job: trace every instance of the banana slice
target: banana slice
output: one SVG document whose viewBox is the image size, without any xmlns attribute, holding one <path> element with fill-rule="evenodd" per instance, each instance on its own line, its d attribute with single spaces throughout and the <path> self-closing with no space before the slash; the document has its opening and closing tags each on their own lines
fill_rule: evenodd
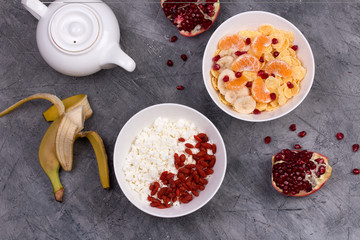
<svg viewBox="0 0 360 240">
<path fill-rule="evenodd" d="M 234 103 L 234 108 L 237 112 L 242 113 L 248 114 L 253 112 L 256 106 L 256 101 L 250 96 L 246 96 L 244 97 L 238 98 Z"/>
<path fill-rule="evenodd" d="M 226 69 L 231 69 L 232 64 L 234 60 L 234 57 L 230 56 L 225 56 L 221 58 L 217 61 L 217 64 L 221 65 L 219 66 L 221 67 L 219 71 L 222 71 Z"/>
<path fill-rule="evenodd" d="M 219 76 L 218 81 L 218 88 L 221 94 L 225 95 L 229 90 L 225 87 L 223 79 L 226 75 L 227 76 L 229 77 L 229 81 L 231 81 L 236 78 L 235 75 L 235 74 L 232 70 L 228 69 L 224 69 Z"/>
<path fill-rule="evenodd" d="M 236 100 L 237 99 L 241 97 L 248 96 L 249 96 L 250 93 L 248 88 L 245 86 L 238 90 L 234 90 L 228 91 L 225 93 L 225 100 L 233 104 Z"/>
</svg>

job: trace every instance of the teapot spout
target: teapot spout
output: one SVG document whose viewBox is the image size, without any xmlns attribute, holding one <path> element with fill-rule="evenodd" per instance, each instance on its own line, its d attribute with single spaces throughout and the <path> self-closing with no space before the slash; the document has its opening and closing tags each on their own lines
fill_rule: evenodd
<svg viewBox="0 0 360 240">
<path fill-rule="evenodd" d="M 44 16 L 47 10 L 47 7 L 43 3 L 38 0 L 22 0 L 21 2 L 24 6 L 33 16 L 39 20 Z"/>
<path fill-rule="evenodd" d="M 118 44 L 115 44 L 108 48 L 108 49 L 101 59 L 101 63 L 100 63 L 102 68 L 105 69 L 113 67 L 114 64 L 119 66 L 123 68 L 129 72 L 133 72 L 135 70 L 136 64 L 132 58 L 130 57 L 124 52 L 122 50 Z"/>
</svg>

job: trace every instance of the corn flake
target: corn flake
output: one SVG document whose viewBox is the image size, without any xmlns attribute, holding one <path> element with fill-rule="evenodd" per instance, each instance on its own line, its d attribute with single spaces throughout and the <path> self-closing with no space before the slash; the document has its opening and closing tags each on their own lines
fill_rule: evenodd
<svg viewBox="0 0 360 240">
<path fill-rule="evenodd" d="M 227 101 L 226 100 L 224 95 L 220 94 L 217 95 L 219 95 L 219 99 L 223 104 L 227 106 L 231 106 L 232 104 Z"/>
<path fill-rule="evenodd" d="M 283 35 L 289 40 L 289 43 L 292 43 L 294 40 L 294 34 L 290 31 L 282 31 Z"/>
<path fill-rule="evenodd" d="M 217 91 L 219 90 L 218 87 L 218 82 L 217 84 L 218 79 L 214 77 L 211 77 L 211 83 L 214 89 Z"/>
<path fill-rule="evenodd" d="M 274 27 L 273 26 L 268 24 L 263 24 L 265 25 L 261 25 L 258 29 L 259 32 L 265 35 L 269 35 L 274 31 Z"/>
<path fill-rule="evenodd" d="M 300 89 L 299 85 L 297 83 L 293 82 L 292 82 L 294 86 L 291 90 L 292 92 L 292 96 L 295 96 L 299 93 Z"/>
<path fill-rule="evenodd" d="M 305 77 L 306 73 L 306 69 L 304 67 L 300 66 L 296 66 L 292 68 L 292 76 L 295 81 L 300 81 Z"/>
<path fill-rule="evenodd" d="M 255 37 L 256 37 L 260 35 L 261 35 L 261 33 L 257 31 L 247 30 L 243 30 L 239 32 L 238 35 L 239 35 L 246 38 L 251 38 L 252 41 Z"/>
<path fill-rule="evenodd" d="M 211 68 L 210 72 L 213 77 L 218 78 L 220 74 L 220 72 L 215 70 L 212 68 Z"/>
<path fill-rule="evenodd" d="M 266 109 L 267 105 L 267 103 L 263 103 L 257 102 L 256 105 L 256 109 L 261 110 L 259 111 L 264 111 Z"/>
<path fill-rule="evenodd" d="M 269 91 L 274 92 L 274 90 L 277 90 L 280 86 L 280 80 L 277 78 L 271 76 L 269 77 L 265 80 L 265 83 L 266 87 Z"/>
</svg>

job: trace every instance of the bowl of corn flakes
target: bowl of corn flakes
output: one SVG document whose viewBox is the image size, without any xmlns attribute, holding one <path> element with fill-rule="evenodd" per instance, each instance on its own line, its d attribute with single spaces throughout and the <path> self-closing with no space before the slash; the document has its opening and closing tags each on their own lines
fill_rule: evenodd
<svg viewBox="0 0 360 240">
<path fill-rule="evenodd" d="M 231 116 L 245 121 L 258 122 L 273 120 L 283 116 L 295 109 L 305 98 L 309 92 L 313 83 L 315 68 L 314 58 L 310 45 L 300 30 L 287 20 L 275 14 L 259 11 L 250 11 L 233 16 L 219 26 L 209 39 L 203 57 L 203 77 L 206 89 L 217 106 Z"/>
</svg>

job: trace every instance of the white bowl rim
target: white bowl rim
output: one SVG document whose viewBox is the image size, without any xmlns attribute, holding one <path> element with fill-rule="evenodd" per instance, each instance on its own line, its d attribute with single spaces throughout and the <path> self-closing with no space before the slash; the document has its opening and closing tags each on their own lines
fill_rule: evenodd
<svg viewBox="0 0 360 240">
<path fill-rule="evenodd" d="M 215 195 L 218 191 L 221 186 L 225 176 L 227 167 L 227 154 L 225 144 L 221 135 L 219 131 L 215 125 L 204 115 L 200 112 L 190 107 L 181 104 L 173 103 L 162 103 L 158 104 L 152 105 L 141 110 L 135 114 L 125 123 L 120 131 L 116 140 L 114 149 L 113 154 L 113 163 L 116 180 L 121 190 L 128 200 L 131 203 L 137 208 L 142 211 L 150 215 L 157 217 L 168 218 L 172 218 L 181 217 L 192 213 L 198 210 L 208 203 Z M 117 143 L 120 141 L 120 136 L 124 129 L 129 125 L 131 121 L 139 115 L 146 111 L 148 111 L 154 108 L 161 107 L 164 106 L 175 106 L 184 108 L 192 111 L 196 113 L 208 121 L 209 123 L 214 129 L 220 140 L 220 145 L 217 143 L 218 148 L 221 146 L 224 152 L 224 166 L 220 181 L 216 185 L 216 187 L 211 195 L 205 201 L 195 208 L 187 212 L 175 215 L 169 215 L 157 214 L 146 210 L 142 208 L 136 204 L 132 202 L 132 196 L 129 196 L 126 191 L 124 191 L 121 183 L 119 180 L 120 176 L 118 176 L 116 169 L 122 171 L 121 167 L 120 162 L 116 160 L 116 154 L 119 145 L 121 145 Z"/>
<path fill-rule="evenodd" d="M 235 15 L 229 18 L 220 25 L 212 34 L 208 41 L 204 52 L 202 64 L 202 68 L 203 80 L 208 93 L 212 99 L 215 104 L 223 111 L 229 115 L 233 117 L 244 121 L 253 122 L 264 122 L 274 120 L 286 115 L 291 112 L 299 106 L 307 96 L 310 91 L 314 81 L 315 73 L 315 62 L 312 50 L 310 45 L 307 40 L 303 34 L 296 26 L 286 19 L 276 14 L 264 11 L 247 11 Z M 260 14 L 258 13 L 262 14 L 269 15 L 273 17 L 278 18 L 285 22 L 296 29 L 305 41 L 306 45 L 309 49 L 312 61 L 311 63 L 313 67 L 313 71 L 311 73 L 311 81 L 309 87 L 306 91 L 303 97 L 291 108 L 289 110 L 278 115 L 267 119 L 247 119 L 240 116 L 235 112 L 230 111 L 226 109 L 224 105 L 219 104 L 211 94 L 209 90 L 210 86 L 208 86 L 205 76 L 210 73 L 205 73 L 205 56 L 207 52 L 210 47 L 210 43 L 213 38 L 220 29 L 222 25 L 233 19 L 243 15 L 256 14 Z"/>
</svg>

